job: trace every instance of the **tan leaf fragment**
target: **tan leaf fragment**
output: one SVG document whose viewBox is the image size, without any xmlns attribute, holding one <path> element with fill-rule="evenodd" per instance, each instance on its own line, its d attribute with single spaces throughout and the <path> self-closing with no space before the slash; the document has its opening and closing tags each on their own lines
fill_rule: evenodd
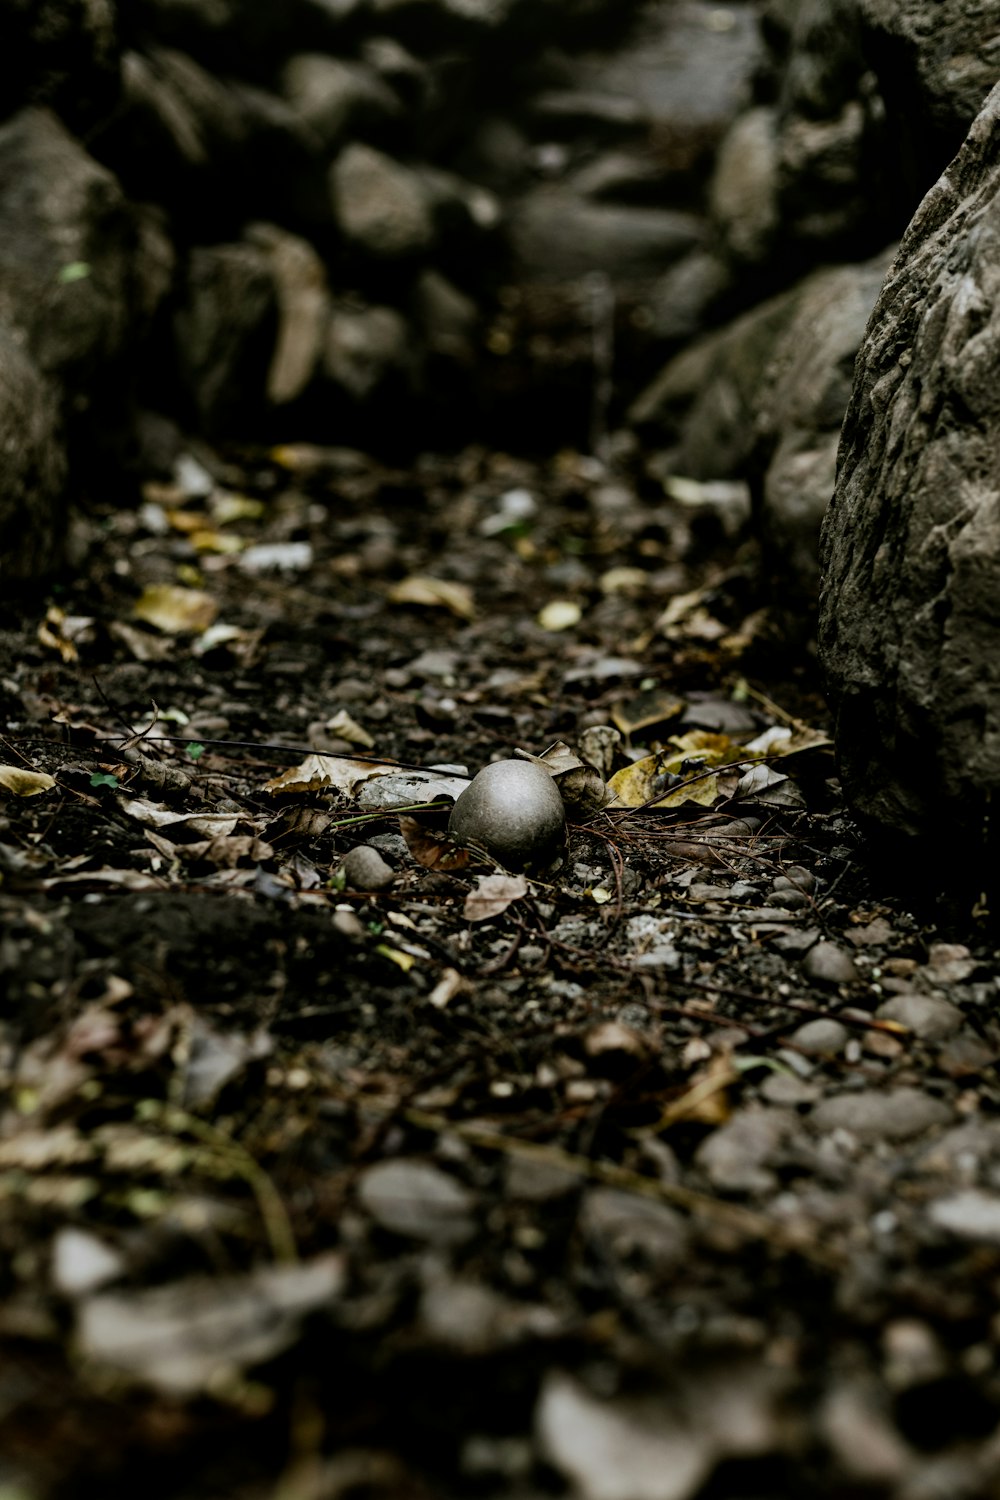
<svg viewBox="0 0 1000 1500">
<path fill-rule="evenodd" d="M 529 889 L 528 880 L 524 876 L 490 875 L 480 877 L 477 885 L 467 896 L 464 909 L 465 918 L 471 922 L 480 922 L 501 914 L 515 901 L 527 895 Z"/>
<path fill-rule="evenodd" d="M 0 769 L 0 787 L 14 795 L 24 798 L 34 797 L 50 790 L 56 786 L 56 780 L 46 773 L 36 772 L 20 766 L 2 765 Z"/>
<path fill-rule="evenodd" d="M 380 765 L 361 760 L 327 754 L 311 753 L 299 764 L 265 783 L 264 790 L 274 793 L 298 793 L 323 790 L 332 790 L 349 797 L 355 794 L 359 786 L 373 778 L 393 773 L 398 769 L 395 765 Z"/>
<path fill-rule="evenodd" d="M 213 624 L 218 612 L 218 603 L 212 596 L 200 590 L 172 584 L 148 585 L 133 607 L 134 617 L 168 634 L 199 634 Z"/>
<path fill-rule="evenodd" d="M 347 710 L 341 709 L 325 723 L 324 727 L 327 732 L 351 743 L 370 749 L 375 747 L 375 740 L 350 714 Z"/>
<path fill-rule="evenodd" d="M 444 607 L 459 617 L 470 621 L 475 618 L 476 609 L 472 593 L 466 585 L 425 575 L 413 575 L 396 583 L 388 594 L 391 603 L 427 607 Z"/>
</svg>

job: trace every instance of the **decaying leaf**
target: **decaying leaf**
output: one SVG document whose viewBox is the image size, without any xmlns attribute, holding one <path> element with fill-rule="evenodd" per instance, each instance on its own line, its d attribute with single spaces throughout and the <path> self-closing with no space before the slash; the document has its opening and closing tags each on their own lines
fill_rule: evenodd
<svg viewBox="0 0 1000 1500">
<path fill-rule="evenodd" d="M 93 640 L 95 623 L 93 617 L 79 616 L 68 616 L 59 606 L 51 605 L 38 629 L 38 639 L 41 644 L 59 653 L 65 663 L 76 663 L 79 659 L 78 645 Z"/>
<path fill-rule="evenodd" d="M 167 634 L 199 634 L 213 624 L 218 612 L 218 603 L 212 596 L 200 590 L 171 584 L 148 585 L 133 607 L 133 616 Z"/>
<path fill-rule="evenodd" d="M 122 797 L 120 804 L 123 812 L 145 826 L 157 829 L 184 829 L 210 840 L 231 835 L 241 818 L 240 814 L 221 813 L 181 814 L 143 799 Z"/>
<path fill-rule="evenodd" d="M 623 735 L 629 737 L 643 730 L 649 730 L 659 725 L 664 725 L 680 717 L 686 707 L 684 700 L 658 687 L 641 693 L 613 707 L 611 715 L 614 724 Z"/>
<path fill-rule="evenodd" d="M 599 771 L 592 765 L 580 759 L 564 741 L 557 741 L 537 757 L 519 749 L 514 752 L 514 757 L 531 761 L 549 772 L 559 789 L 568 813 L 579 820 L 591 817 L 609 802 L 612 795 Z"/>
<path fill-rule="evenodd" d="M 265 783 L 264 790 L 274 793 L 300 793 L 325 790 L 331 790 L 352 797 L 361 785 L 373 778 L 390 774 L 398 768 L 391 765 L 385 765 L 333 755 L 314 753 L 307 756 L 297 767 L 291 768 Z"/>
<path fill-rule="evenodd" d="M 616 773 L 608 784 L 618 806 L 627 807 L 653 806 L 670 808 L 692 803 L 702 806 L 712 806 L 721 795 L 718 775 L 710 769 L 746 758 L 745 749 L 726 736 L 700 731 L 692 731 L 684 735 L 672 737 L 664 750 L 644 758 Z"/>
<path fill-rule="evenodd" d="M 389 598 L 391 603 L 427 607 L 443 607 L 461 618 L 472 621 L 476 612 L 472 592 L 463 584 L 422 575 L 414 575 L 397 582 L 389 592 Z"/>
<path fill-rule="evenodd" d="M 467 896 L 463 914 L 471 922 L 483 921 L 501 914 L 515 901 L 524 897 L 529 891 L 528 881 L 524 876 L 490 875 L 480 877 L 475 888 Z"/>
<path fill-rule="evenodd" d="M 0 769 L 0 788 L 14 795 L 24 798 L 34 797 L 52 789 L 56 784 L 55 779 L 46 773 L 36 772 L 20 766 L 2 765 Z"/>
<path fill-rule="evenodd" d="M 470 852 L 455 845 L 447 836 L 428 827 L 417 819 L 404 815 L 399 815 L 400 830 L 409 851 L 418 864 L 425 868 L 446 871 L 458 870 L 467 866 L 471 858 Z"/>
</svg>

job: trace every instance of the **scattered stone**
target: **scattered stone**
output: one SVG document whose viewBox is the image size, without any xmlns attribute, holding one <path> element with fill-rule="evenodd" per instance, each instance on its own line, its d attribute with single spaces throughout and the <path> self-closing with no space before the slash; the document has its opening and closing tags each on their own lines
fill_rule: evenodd
<svg viewBox="0 0 1000 1500">
<path fill-rule="evenodd" d="M 736 1111 L 726 1123 L 713 1131 L 698 1147 L 695 1159 L 715 1187 L 724 1192 L 747 1193 L 763 1193 L 773 1190 L 778 1182 L 771 1163 L 789 1135 L 794 1117 L 784 1110 L 747 1107 Z"/>
<path fill-rule="evenodd" d="M 937 1199 L 928 1207 L 928 1217 L 933 1224 L 963 1239 L 1000 1244 L 1000 1194 L 969 1188 L 947 1197 Z"/>
<path fill-rule="evenodd" d="M 916 993 L 909 993 L 896 996 L 878 1008 L 876 1014 L 877 1018 L 892 1020 L 904 1025 L 917 1036 L 929 1041 L 943 1040 L 961 1029 L 965 1019 L 961 1010 L 946 1000 Z"/>
<path fill-rule="evenodd" d="M 579 1228 L 588 1240 L 599 1247 L 603 1256 L 632 1271 L 638 1268 L 660 1275 L 667 1273 L 681 1261 L 688 1247 L 690 1236 L 687 1223 L 679 1212 L 668 1205 L 642 1196 L 608 1187 L 599 1187 L 588 1190 L 580 1207 Z"/>
<path fill-rule="evenodd" d="M 233 430 L 235 425 L 260 419 L 274 358 L 279 324 L 277 292 L 268 252 L 247 242 L 197 247 L 192 251 L 187 270 L 185 294 L 174 316 L 177 358 L 205 429 L 211 433 Z"/>
<path fill-rule="evenodd" d="M 802 963 L 803 974 L 813 982 L 833 987 L 858 983 L 861 977 L 849 952 L 838 944 L 827 940 L 821 940 L 808 951 Z"/>
<path fill-rule="evenodd" d="M 456 1179 L 430 1163 L 399 1159 L 380 1162 L 364 1171 L 359 1181 L 358 1194 L 361 1203 L 380 1227 L 403 1237 L 443 1246 L 461 1245 L 475 1234 L 474 1201 L 471 1194 Z"/>
<path fill-rule="evenodd" d="M 819 1132 L 846 1130 L 863 1142 L 883 1140 L 894 1142 L 910 1139 L 933 1127 L 946 1125 L 953 1120 L 953 1110 L 947 1103 L 914 1087 L 903 1086 L 884 1090 L 866 1089 L 845 1093 L 823 1100 L 809 1115 L 810 1122 Z"/>
<path fill-rule="evenodd" d="M 360 249 L 380 260 L 400 260 L 415 257 L 430 247 L 435 235 L 429 192 L 418 174 L 374 148 L 360 142 L 351 142 L 339 155 L 331 168 L 330 181 L 337 220 L 346 238 Z"/>
<path fill-rule="evenodd" d="M 89 1232 L 71 1227 L 63 1227 L 54 1238 L 52 1252 L 52 1280 L 57 1291 L 64 1296 L 75 1297 L 88 1295 L 122 1277 L 128 1267 L 125 1258 L 119 1251 Z"/>
<path fill-rule="evenodd" d="M 346 887 L 351 890 L 376 892 L 388 889 L 395 881 L 396 873 L 377 850 L 368 845 L 361 845 L 349 850 L 342 860 L 337 873 L 343 876 Z"/>
</svg>

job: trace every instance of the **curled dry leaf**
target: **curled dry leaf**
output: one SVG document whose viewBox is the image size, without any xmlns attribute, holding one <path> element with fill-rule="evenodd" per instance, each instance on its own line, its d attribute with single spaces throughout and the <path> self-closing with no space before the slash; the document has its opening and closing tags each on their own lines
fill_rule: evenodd
<svg viewBox="0 0 1000 1500">
<path fill-rule="evenodd" d="M 24 798 L 34 797 L 52 789 L 56 784 L 55 779 L 46 773 L 37 772 L 18 766 L 2 765 L 0 769 L 0 788 L 14 795 Z"/>
<path fill-rule="evenodd" d="M 437 832 L 415 818 L 399 815 L 400 831 L 410 853 L 418 864 L 428 869 L 448 872 L 466 867 L 472 859 L 469 851 L 458 847 L 445 834 Z"/>
<path fill-rule="evenodd" d="M 612 795 L 596 767 L 580 758 L 564 741 L 556 741 L 537 757 L 517 748 L 514 753 L 515 758 L 531 761 L 549 772 L 558 787 L 568 813 L 580 819 L 591 817 L 608 803 Z"/>
<path fill-rule="evenodd" d="M 464 620 L 473 620 L 476 612 L 472 594 L 468 587 L 462 584 L 421 575 L 414 575 L 400 581 L 388 592 L 391 603 L 427 607 L 443 607 Z"/>
<path fill-rule="evenodd" d="M 476 886 L 467 896 L 464 909 L 465 918 L 471 922 L 480 922 L 502 914 L 513 902 L 524 897 L 529 891 L 528 881 L 524 876 L 490 875 L 481 877 Z"/>
</svg>

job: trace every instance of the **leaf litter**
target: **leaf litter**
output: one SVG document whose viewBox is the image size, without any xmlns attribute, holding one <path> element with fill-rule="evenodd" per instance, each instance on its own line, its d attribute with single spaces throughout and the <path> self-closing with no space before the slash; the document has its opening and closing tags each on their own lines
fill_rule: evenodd
<svg viewBox="0 0 1000 1500">
<path fill-rule="evenodd" d="M 281 542 L 273 503 L 294 473 L 304 541 L 295 571 L 246 576 L 220 551 L 198 585 L 199 525 L 158 531 L 155 514 L 108 513 L 81 577 L 0 642 L 6 788 L 0 804 L 0 1090 L 0 1174 L 6 1278 L 0 1297 L 0 1351 L 21 1395 L 0 1408 L 3 1451 L 25 1454 L 23 1492 L 55 1500 L 112 1471 L 118 1487 L 147 1483 L 167 1423 L 188 1496 L 209 1498 L 220 1471 L 251 1476 L 246 1494 L 276 1493 L 305 1429 L 318 1462 L 366 1452 L 392 1494 L 533 1493 L 691 1497 L 722 1483 L 901 1498 L 928 1462 L 927 1438 L 898 1394 L 906 1347 L 934 1350 L 933 1402 L 950 1403 L 931 1455 L 976 1496 L 998 1411 L 991 1293 L 1000 1146 L 993 947 L 978 930 L 927 924 L 863 873 L 805 662 L 788 646 L 779 672 L 766 652 L 739 549 L 707 565 L 684 552 L 688 526 L 659 499 L 659 562 L 688 579 L 671 605 L 635 577 L 637 537 L 649 543 L 647 498 L 609 524 L 579 503 L 598 482 L 572 454 L 532 469 L 485 453 L 434 461 L 410 475 L 351 457 L 363 508 L 338 490 L 346 455 L 304 450 L 249 465 L 231 518 L 196 500 L 215 527 L 237 522 L 247 547 Z M 569 847 L 545 878 L 504 872 L 447 840 L 447 813 L 475 767 L 516 754 L 546 767 L 568 806 Z M 546 569 L 567 535 L 598 605 L 561 629 L 557 654 L 536 623 L 554 590 Z M 450 508 L 471 490 L 503 495 L 531 485 L 531 548 L 515 528 L 448 531 Z M 391 872 L 380 891 L 338 889 L 337 870 L 364 843 Z M 894 1477 L 859 1472 L 861 1440 L 877 1417 Z M 822 943 L 852 955 L 851 983 L 809 976 Z M 29 1440 L 51 1413 L 41 1368 L 66 1413 L 43 1456 Z M 155 738 L 149 702 L 168 703 L 184 742 Z M 335 756 L 311 748 L 307 725 L 359 748 Z M 364 572 L 367 538 L 382 547 L 387 577 Z M 439 570 L 464 580 L 458 595 L 434 587 Z M 388 605 L 400 574 L 421 587 Z"/>
</svg>

